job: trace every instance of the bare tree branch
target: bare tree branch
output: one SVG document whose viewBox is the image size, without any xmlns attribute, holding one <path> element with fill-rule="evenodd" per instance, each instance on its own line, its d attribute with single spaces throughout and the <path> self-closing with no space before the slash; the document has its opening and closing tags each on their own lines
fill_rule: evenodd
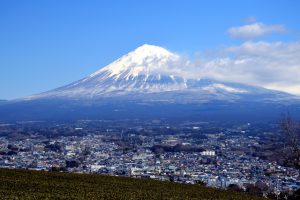
<svg viewBox="0 0 300 200">
<path fill-rule="evenodd" d="M 284 135 L 285 136 L 292 151 L 292 155 L 288 156 L 289 159 L 293 162 L 295 166 L 300 167 L 300 149 L 299 144 L 300 126 L 300 122 L 297 122 L 293 121 L 289 113 L 287 113 L 282 119 L 280 123 L 281 130 Z"/>
</svg>

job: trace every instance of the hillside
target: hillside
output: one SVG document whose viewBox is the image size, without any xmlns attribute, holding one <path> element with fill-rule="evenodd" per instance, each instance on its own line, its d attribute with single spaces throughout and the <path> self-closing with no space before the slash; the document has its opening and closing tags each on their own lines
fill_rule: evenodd
<svg viewBox="0 0 300 200">
<path fill-rule="evenodd" d="M 119 177 L 112 177 L 108 176 L 68 173 L 44 172 L 19 170 L 0 169 L 0 199 L 122 199 L 126 200 L 131 199 L 241 199 L 245 200 L 249 199 L 261 199 L 258 198 L 237 193 L 209 188 L 198 185 L 188 185 L 165 182 Z"/>
</svg>

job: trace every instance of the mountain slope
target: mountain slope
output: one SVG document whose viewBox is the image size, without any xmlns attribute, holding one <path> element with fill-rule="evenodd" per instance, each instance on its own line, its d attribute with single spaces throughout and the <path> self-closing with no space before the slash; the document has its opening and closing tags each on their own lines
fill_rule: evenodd
<svg viewBox="0 0 300 200">
<path fill-rule="evenodd" d="M 96 72 L 80 80 L 59 88 L 50 91 L 16 100 L 6 102 L 0 105 L 0 120 L 49 120 L 103 119 L 133 119 L 140 118 L 147 119 L 152 118 L 211 120 L 250 120 L 277 118 L 283 112 L 289 111 L 297 113 L 300 109 L 300 102 L 298 97 L 282 92 L 270 90 L 261 87 L 211 80 L 195 76 L 188 76 L 192 72 L 187 69 L 188 62 L 178 55 L 158 46 L 148 45 L 143 45 Z"/>
</svg>

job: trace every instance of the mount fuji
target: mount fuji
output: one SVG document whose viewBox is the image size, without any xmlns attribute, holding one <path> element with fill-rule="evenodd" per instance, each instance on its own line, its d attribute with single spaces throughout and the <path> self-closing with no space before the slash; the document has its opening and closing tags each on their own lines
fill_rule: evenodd
<svg viewBox="0 0 300 200">
<path fill-rule="evenodd" d="M 116 96 L 120 97 L 130 95 L 145 95 L 154 96 L 172 93 L 189 93 L 202 94 L 198 97 L 193 96 L 193 100 L 204 100 L 204 96 L 210 95 L 217 99 L 222 97 L 222 99 L 230 101 L 234 99 L 238 99 L 244 96 L 255 95 L 261 95 L 265 96 L 265 100 L 268 98 L 274 100 L 278 100 L 278 98 L 288 98 L 292 95 L 276 91 L 273 91 L 262 88 L 234 83 L 227 83 L 206 79 L 196 78 L 188 78 L 180 65 L 185 65 L 187 61 L 182 61 L 179 55 L 172 53 L 161 47 L 145 44 L 98 71 L 83 79 L 75 82 L 63 87 L 47 92 L 27 97 L 25 99 L 30 100 L 48 98 L 90 99 L 100 99 L 104 97 L 111 97 Z"/>
<path fill-rule="evenodd" d="M 192 77 L 187 65 L 189 61 L 183 60 L 180 56 L 161 47 L 145 44 L 92 74 L 80 80 L 59 88 L 46 92 L 7 102 L 0 105 L 0 119 L 4 120 L 11 119 L 98 119 L 152 118 L 215 119 L 241 118 L 249 119 L 274 116 L 286 109 L 299 109 L 299 99 L 292 95 L 282 92 L 270 90 L 264 88 L 236 83 L 225 82 L 202 78 L 196 74 Z"/>
</svg>

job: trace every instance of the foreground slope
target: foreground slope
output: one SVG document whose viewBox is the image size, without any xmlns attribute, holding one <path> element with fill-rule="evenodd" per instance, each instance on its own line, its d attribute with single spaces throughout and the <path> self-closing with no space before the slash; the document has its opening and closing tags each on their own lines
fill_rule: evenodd
<svg viewBox="0 0 300 200">
<path fill-rule="evenodd" d="M 0 199 L 107 199 L 161 199 L 236 199 L 251 200 L 260 199 L 260 198 L 232 192 L 209 188 L 197 185 L 188 185 L 165 182 L 118 177 L 114 177 L 98 175 L 93 175 L 69 173 L 40 172 L 34 171 L 16 170 L 0 169 Z"/>
</svg>

